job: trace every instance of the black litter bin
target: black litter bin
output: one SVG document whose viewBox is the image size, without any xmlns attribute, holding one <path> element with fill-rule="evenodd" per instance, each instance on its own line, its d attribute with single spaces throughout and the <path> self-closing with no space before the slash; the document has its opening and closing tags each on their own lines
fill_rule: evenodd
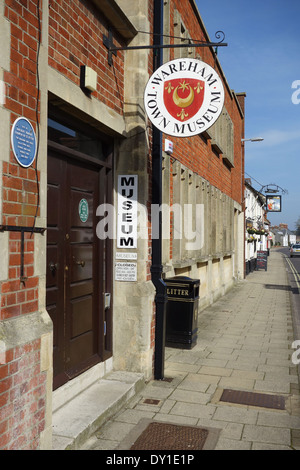
<svg viewBox="0 0 300 470">
<path fill-rule="evenodd" d="M 166 308 L 166 346 L 186 349 L 190 349 L 194 347 L 197 341 L 198 306 L 199 298 L 200 280 L 190 279 L 189 277 L 177 276 L 176 277 L 165 279 L 168 300 Z"/>
</svg>

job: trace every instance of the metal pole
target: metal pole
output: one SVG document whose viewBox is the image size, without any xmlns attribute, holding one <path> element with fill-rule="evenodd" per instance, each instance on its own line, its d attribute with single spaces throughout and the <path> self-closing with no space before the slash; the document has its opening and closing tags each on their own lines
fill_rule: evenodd
<svg viewBox="0 0 300 470">
<path fill-rule="evenodd" d="M 194 47 L 192 48 L 199 47 L 223 47 L 229 45 L 226 43 L 207 42 L 205 43 L 192 43 L 180 44 L 158 45 L 154 45 L 138 46 L 134 46 L 114 47 L 116 46 L 109 47 L 109 51 L 112 52 L 120 51 L 124 50 L 128 51 L 129 50 L 133 50 L 154 49 L 170 49 L 188 47 Z"/>
<path fill-rule="evenodd" d="M 156 289 L 155 303 L 156 305 L 155 342 L 154 377 L 157 380 L 162 380 L 164 376 L 165 346 L 166 318 L 166 285 L 162 278 L 163 267 L 162 264 L 162 215 L 159 210 L 159 236 L 152 240 L 152 264 L 151 269 L 152 281 Z M 152 204 L 161 207 L 162 201 L 162 133 L 154 126 L 152 126 L 153 131 L 152 152 Z M 161 46 L 163 39 L 163 0 L 154 0 L 154 45 Z M 162 65 L 162 48 L 154 49 L 154 61 L 153 65 L 154 71 Z"/>
</svg>

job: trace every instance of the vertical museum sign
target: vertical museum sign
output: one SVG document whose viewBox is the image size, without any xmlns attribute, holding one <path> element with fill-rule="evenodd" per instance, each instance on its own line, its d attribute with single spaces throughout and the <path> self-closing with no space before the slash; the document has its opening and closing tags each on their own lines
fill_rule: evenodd
<svg viewBox="0 0 300 470">
<path fill-rule="evenodd" d="M 137 202 L 138 180 L 138 175 L 118 175 L 118 206 L 117 229 L 117 248 L 130 248 L 134 249 L 137 248 Z"/>
</svg>

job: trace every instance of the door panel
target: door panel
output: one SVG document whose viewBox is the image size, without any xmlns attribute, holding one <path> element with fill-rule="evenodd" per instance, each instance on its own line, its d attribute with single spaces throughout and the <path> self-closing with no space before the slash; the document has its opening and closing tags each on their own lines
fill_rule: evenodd
<svg viewBox="0 0 300 470">
<path fill-rule="evenodd" d="M 98 251 L 98 244 L 94 227 L 94 215 L 98 202 L 98 196 L 99 172 L 84 168 L 78 164 L 68 163 L 68 170 L 70 184 L 69 191 L 70 210 L 69 217 L 69 262 L 67 294 L 68 301 L 66 307 L 69 330 L 69 350 L 70 368 L 77 367 L 79 363 L 88 361 L 98 353 L 99 295 L 98 267 L 96 262 Z M 80 217 L 80 201 L 85 201 L 88 212 L 82 221 Z M 82 296 L 83 289 L 87 292 Z"/>
<path fill-rule="evenodd" d="M 68 360 L 69 366 L 67 373 L 70 379 L 78 375 L 82 372 L 88 368 L 82 365 L 86 363 L 87 358 L 91 358 L 94 356 L 93 343 L 93 336 L 92 332 L 88 332 L 84 334 L 77 337 L 75 341 L 70 341 L 69 348 L 69 356 Z M 96 363 L 97 361 L 93 362 Z"/>
<path fill-rule="evenodd" d="M 95 213 L 100 201 L 99 181 L 100 177 L 100 168 L 90 168 L 83 162 L 79 162 L 66 158 L 52 151 L 48 157 L 48 194 L 47 257 L 47 309 L 53 321 L 54 335 L 54 389 L 101 360 L 104 342 L 101 326 L 104 320 L 103 306 L 101 301 L 103 281 L 102 277 L 103 267 L 99 261 L 100 243 L 96 235 L 96 220 Z M 83 216 L 80 210 L 80 203 L 83 199 L 87 212 Z"/>
<path fill-rule="evenodd" d="M 73 286 L 72 284 L 70 287 L 70 298 L 74 298 L 76 297 L 75 292 L 76 291 L 77 296 L 80 297 L 86 296 L 92 293 L 93 289 L 93 283 L 91 279 L 89 282 L 82 282 L 75 283 L 77 284 Z"/>
<path fill-rule="evenodd" d="M 72 317 L 72 327 L 71 334 L 72 338 L 80 335 L 88 331 L 92 330 L 93 324 L 92 312 L 93 308 L 92 301 L 92 297 L 90 294 L 89 296 L 74 300 L 71 302 L 72 308 L 71 307 Z"/>
</svg>

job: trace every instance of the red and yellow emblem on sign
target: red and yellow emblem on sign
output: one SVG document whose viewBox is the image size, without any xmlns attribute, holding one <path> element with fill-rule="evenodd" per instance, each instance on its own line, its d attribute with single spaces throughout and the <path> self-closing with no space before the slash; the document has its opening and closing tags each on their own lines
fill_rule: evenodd
<svg viewBox="0 0 300 470">
<path fill-rule="evenodd" d="M 181 122 L 191 119 L 195 115 L 197 114 L 203 103 L 205 84 L 204 82 L 196 79 L 174 79 L 165 82 L 163 98 L 165 106 L 170 115 Z"/>
</svg>

